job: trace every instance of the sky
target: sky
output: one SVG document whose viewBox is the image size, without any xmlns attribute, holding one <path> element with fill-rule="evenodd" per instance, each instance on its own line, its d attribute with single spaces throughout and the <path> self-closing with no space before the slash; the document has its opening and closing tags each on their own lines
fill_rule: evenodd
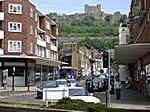
<svg viewBox="0 0 150 112">
<path fill-rule="evenodd" d="M 105 13 L 109 13 L 113 14 L 114 12 L 119 11 L 123 14 L 127 14 L 127 16 L 130 10 L 130 8 L 131 0 L 28 0 L 35 5 L 38 10 L 44 14 L 47 14 L 51 12 L 56 12 L 62 14 L 64 13 L 65 14 L 83 13 L 84 13 L 84 5 L 87 4 L 96 6 L 97 4 L 101 4 L 101 10 L 105 12 Z"/>
</svg>

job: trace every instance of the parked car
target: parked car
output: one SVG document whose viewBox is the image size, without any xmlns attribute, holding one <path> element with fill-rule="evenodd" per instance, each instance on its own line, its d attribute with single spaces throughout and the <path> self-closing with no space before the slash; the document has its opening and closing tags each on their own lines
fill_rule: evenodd
<svg viewBox="0 0 150 112">
<path fill-rule="evenodd" d="M 86 102 L 101 103 L 100 99 L 97 98 L 88 94 L 87 93 L 83 87 L 73 87 L 65 86 L 67 87 L 62 87 L 52 88 L 44 89 L 44 92 L 43 101 L 45 101 L 45 98 L 52 102 L 56 102 L 61 99 L 65 97 L 67 97 L 73 99 L 78 99 L 82 100 Z"/>
<path fill-rule="evenodd" d="M 38 99 L 42 99 L 43 97 L 43 89 L 46 88 L 55 88 L 59 86 L 57 85 L 56 81 L 44 81 L 38 85 L 37 88 L 37 97 Z"/>
</svg>

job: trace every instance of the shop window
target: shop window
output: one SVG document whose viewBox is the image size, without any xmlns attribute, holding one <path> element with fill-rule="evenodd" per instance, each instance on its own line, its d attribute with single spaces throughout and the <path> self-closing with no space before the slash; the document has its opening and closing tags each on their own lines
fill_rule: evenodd
<svg viewBox="0 0 150 112">
<path fill-rule="evenodd" d="M 15 69 L 15 72 L 13 71 L 13 68 L 8 69 L 8 77 L 12 77 L 14 75 L 16 77 L 16 76 L 18 77 L 18 76 L 21 76 L 21 77 L 24 76 L 24 72 L 25 72 L 24 69 L 17 68 Z M 13 74 L 14 73 L 14 74 Z"/>
</svg>

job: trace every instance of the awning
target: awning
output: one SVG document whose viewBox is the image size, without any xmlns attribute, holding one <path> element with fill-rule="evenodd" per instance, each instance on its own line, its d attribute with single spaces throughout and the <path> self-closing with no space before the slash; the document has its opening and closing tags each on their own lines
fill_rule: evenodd
<svg viewBox="0 0 150 112">
<path fill-rule="evenodd" d="M 56 67 L 60 65 L 61 63 L 64 64 L 69 64 L 64 62 L 63 62 L 50 59 L 46 58 L 38 57 L 39 56 L 34 56 L 20 55 L 1 55 L 0 58 L 18 58 L 27 59 L 31 59 L 36 60 L 36 64 L 44 65 L 51 66 L 56 66 Z"/>
<path fill-rule="evenodd" d="M 123 45 L 115 46 L 115 47 L 116 63 L 119 64 L 125 65 L 129 64 L 134 63 L 141 57 L 143 57 L 146 53 L 150 52 L 150 43 L 142 43 L 140 44 L 141 43 L 137 44 Z"/>
</svg>

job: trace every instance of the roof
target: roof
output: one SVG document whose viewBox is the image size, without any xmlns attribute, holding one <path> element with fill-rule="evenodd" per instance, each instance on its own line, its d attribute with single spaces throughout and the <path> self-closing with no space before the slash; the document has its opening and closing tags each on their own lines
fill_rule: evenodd
<svg viewBox="0 0 150 112">
<path fill-rule="evenodd" d="M 139 59 L 145 55 L 150 51 L 150 43 L 136 43 L 138 44 L 123 45 L 115 46 L 116 62 L 118 64 L 126 65 L 129 64 L 136 63 L 138 60 Z"/>
<path fill-rule="evenodd" d="M 36 64 L 38 64 L 50 66 L 58 66 L 62 63 L 65 64 L 69 64 L 64 62 L 63 62 L 51 59 L 47 58 L 40 57 L 36 56 L 28 56 L 24 54 L 22 55 L 0 55 L 0 58 L 16 58 L 20 59 L 18 58 L 25 59 L 31 59 L 36 60 Z"/>
</svg>

